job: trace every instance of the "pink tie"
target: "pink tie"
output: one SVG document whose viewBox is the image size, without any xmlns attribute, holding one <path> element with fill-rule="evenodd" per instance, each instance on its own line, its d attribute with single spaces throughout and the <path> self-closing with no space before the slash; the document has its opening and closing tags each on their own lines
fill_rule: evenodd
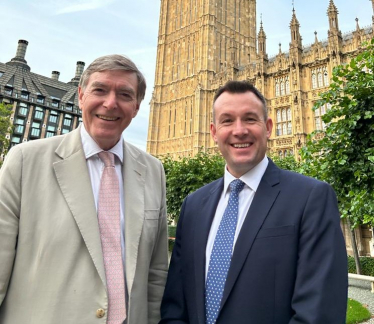
<svg viewBox="0 0 374 324">
<path fill-rule="evenodd" d="M 125 287 L 120 238 L 120 208 L 119 183 L 114 164 L 114 157 L 113 153 L 103 151 L 99 153 L 99 157 L 103 162 L 105 166 L 102 174 L 99 194 L 98 207 L 98 218 L 103 255 L 109 301 L 107 319 L 107 324 L 122 324 L 126 317 L 125 292 Z"/>
</svg>

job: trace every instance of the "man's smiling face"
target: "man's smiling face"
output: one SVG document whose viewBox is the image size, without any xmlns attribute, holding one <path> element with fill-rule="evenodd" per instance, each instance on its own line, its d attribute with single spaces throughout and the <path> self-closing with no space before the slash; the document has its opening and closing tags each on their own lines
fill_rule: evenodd
<svg viewBox="0 0 374 324">
<path fill-rule="evenodd" d="M 223 92 L 217 99 L 214 104 L 215 114 L 215 119 L 211 126 L 211 134 L 226 161 L 228 170 L 232 175 L 238 178 L 247 172 L 259 163 L 264 158 L 267 148 L 267 139 L 270 137 L 272 129 L 272 120 L 269 118 L 265 120 L 262 103 L 253 92 L 248 91 L 243 93 L 235 93 Z"/>
<path fill-rule="evenodd" d="M 131 121 L 136 115 L 139 109 L 139 105 L 137 101 L 137 87 L 138 83 L 136 74 L 132 72 L 121 70 L 106 70 L 108 71 L 97 72 L 93 73 L 89 78 L 87 85 L 83 90 L 80 86 L 78 90 L 79 96 L 79 105 L 82 111 L 83 124 L 90 135 L 103 150 L 108 150 L 114 146 L 120 139 L 123 131 L 127 128 Z"/>
</svg>

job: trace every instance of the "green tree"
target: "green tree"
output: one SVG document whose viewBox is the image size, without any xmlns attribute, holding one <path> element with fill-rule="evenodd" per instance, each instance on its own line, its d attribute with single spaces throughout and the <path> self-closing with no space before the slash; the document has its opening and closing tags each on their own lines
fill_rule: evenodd
<svg viewBox="0 0 374 324">
<path fill-rule="evenodd" d="M 3 103 L 0 103 L 0 155 L 2 154 L 5 156 L 9 147 L 9 141 L 6 137 L 7 134 L 11 132 L 12 128 L 12 123 L 10 119 L 10 118 L 12 111 L 12 105 L 7 105 Z M 2 164 L 2 161 L 0 158 L 0 168 Z"/>
<path fill-rule="evenodd" d="M 336 67 L 333 72 L 332 82 L 327 92 L 321 95 L 313 110 L 329 104 L 331 107 L 322 118 L 326 126 L 325 132 L 321 133 L 317 131 L 309 135 L 306 145 L 302 150 L 302 157 L 305 163 L 306 173 L 331 184 L 337 193 L 340 211 L 343 218 L 347 219 L 348 224 L 353 228 L 360 224 L 374 224 L 374 80 L 373 76 L 374 66 L 374 38 L 359 55 L 351 60 L 349 64 Z M 358 252 L 354 251 L 355 256 L 358 262 Z M 355 238 L 352 236 L 352 245 L 355 245 Z M 359 261 L 357 270 L 359 274 Z"/>
<path fill-rule="evenodd" d="M 178 160 L 173 160 L 170 155 L 162 159 L 166 176 L 166 195 L 169 221 L 177 220 L 179 216 L 181 206 L 185 197 L 199 188 L 223 176 L 225 161 L 219 154 L 209 154 L 201 151 L 193 157 L 184 157 Z"/>
<path fill-rule="evenodd" d="M 303 167 L 303 162 L 297 161 L 294 155 L 288 155 L 284 157 L 279 157 L 278 155 L 272 154 L 274 155 L 270 155 L 270 157 L 275 164 L 279 167 L 286 170 L 293 171 L 298 173 L 302 173 Z"/>
</svg>

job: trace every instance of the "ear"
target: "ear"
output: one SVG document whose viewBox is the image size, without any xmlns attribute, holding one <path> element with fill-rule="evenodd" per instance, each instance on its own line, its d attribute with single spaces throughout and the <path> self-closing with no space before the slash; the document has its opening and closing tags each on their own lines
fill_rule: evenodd
<svg viewBox="0 0 374 324">
<path fill-rule="evenodd" d="M 273 122 L 271 118 L 268 118 L 266 122 L 267 136 L 268 140 L 270 138 L 273 126 Z"/>
<path fill-rule="evenodd" d="M 136 117 L 137 113 L 139 112 L 140 104 L 137 103 L 133 111 L 133 113 L 132 118 Z"/>
<path fill-rule="evenodd" d="M 79 85 L 78 90 L 78 100 L 80 109 L 81 109 L 83 101 L 83 97 L 84 93 L 81 87 Z"/>
<path fill-rule="evenodd" d="M 211 123 L 210 128 L 210 132 L 213 139 L 215 143 L 217 143 L 216 132 L 216 125 L 213 123 Z"/>
</svg>

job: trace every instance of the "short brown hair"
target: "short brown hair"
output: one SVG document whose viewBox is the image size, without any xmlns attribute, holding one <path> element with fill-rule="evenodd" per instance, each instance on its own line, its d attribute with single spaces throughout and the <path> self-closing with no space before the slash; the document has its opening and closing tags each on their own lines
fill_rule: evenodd
<svg viewBox="0 0 374 324">
<path fill-rule="evenodd" d="M 228 81 L 228 82 L 217 90 L 213 101 L 213 123 L 215 123 L 215 115 L 214 104 L 218 98 L 222 93 L 227 92 L 232 94 L 239 93 L 251 92 L 252 93 L 260 100 L 262 104 L 265 122 L 268 118 L 266 102 L 266 101 L 264 97 L 258 89 L 250 83 L 246 81 Z"/>
<path fill-rule="evenodd" d="M 120 70 L 132 72 L 136 73 L 138 83 L 137 88 L 137 102 L 140 103 L 144 99 L 146 88 L 146 82 L 144 77 L 135 64 L 135 63 L 125 56 L 116 54 L 113 54 L 100 57 L 94 60 L 82 74 L 80 80 L 79 85 L 82 89 L 84 91 L 89 79 L 92 74 L 96 72 L 100 72 L 110 70 Z"/>
</svg>

